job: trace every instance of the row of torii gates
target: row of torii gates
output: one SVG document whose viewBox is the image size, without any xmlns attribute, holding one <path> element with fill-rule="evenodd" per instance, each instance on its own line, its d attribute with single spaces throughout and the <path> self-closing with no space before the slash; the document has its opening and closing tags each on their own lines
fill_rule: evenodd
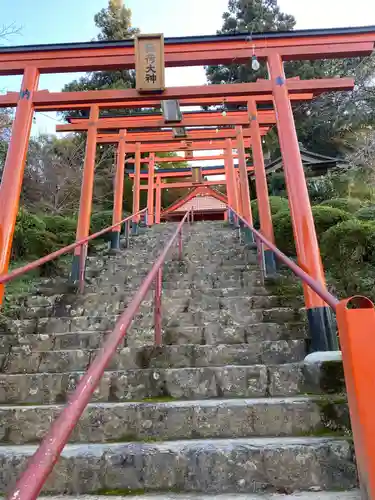
<svg viewBox="0 0 375 500">
<path fill-rule="evenodd" d="M 77 232 L 77 241 L 89 235 L 97 143 L 117 143 L 117 165 L 115 185 L 113 220 L 115 224 L 122 219 L 124 172 L 126 154 L 135 154 L 133 211 L 138 212 L 141 186 L 141 163 L 147 161 L 148 203 L 151 221 L 159 222 L 161 177 L 155 175 L 156 154 L 162 151 L 184 151 L 189 160 L 194 152 L 204 150 L 223 150 L 224 167 L 217 173 L 224 173 L 229 206 L 238 212 L 248 223 L 252 223 L 248 178 L 249 168 L 254 171 L 261 227 L 261 231 L 270 241 L 274 240 L 261 138 L 276 123 L 280 143 L 299 265 L 325 288 L 325 280 L 301 158 L 291 102 L 310 100 L 324 92 L 353 90 L 355 82 L 350 78 L 337 78 L 308 80 L 286 79 L 283 62 L 293 60 L 339 58 L 371 55 L 374 47 L 375 27 L 208 36 L 164 39 L 156 35 L 141 36 L 136 40 L 0 48 L 0 75 L 23 75 L 21 90 L 0 96 L 0 107 L 15 107 L 14 121 L 0 189 L 0 275 L 7 273 L 33 115 L 37 111 L 89 110 L 89 118 L 72 118 L 69 124 L 56 127 L 60 131 L 86 131 L 87 138 Z M 164 67 L 174 67 L 248 63 L 251 59 L 267 61 L 270 79 L 247 83 L 164 88 Z M 38 89 L 39 75 L 49 73 L 130 69 L 137 69 L 137 89 L 54 93 Z M 326 350 L 331 322 L 330 310 L 322 299 L 308 286 L 304 286 L 305 301 L 313 344 L 316 350 Z M 101 116 L 102 110 L 159 108 L 177 100 L 182 108 L 189 106 L 236 105 L 241 107 L 239 111 L 182 114 L 168 121 L 168 111 L 159 115 Z M 246 167 L 246 148 L 252 148 L 253 167 Z M 268 267 L 274 265 L 273 254 L 266 249 Z M 233 149 L 237 149 L 238 169 L 234 168 Z M 116 229 L 113 245 L 117 245 L 120 226 Z M 78 259 L 83 248 L 78 247 L 74 259 Z M 4 292 L 0 284 L 0 304 Z M 156 209 L 154 213 L 154 195 L 156 191 Z"/>
</svg>

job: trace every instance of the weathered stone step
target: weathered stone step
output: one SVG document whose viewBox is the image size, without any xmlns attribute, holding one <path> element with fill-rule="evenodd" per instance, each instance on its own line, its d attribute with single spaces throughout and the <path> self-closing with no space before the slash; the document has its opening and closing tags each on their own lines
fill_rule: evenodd
<svg viewBox="0 0 375 500">
<path fill-rule="evenodd" d="M 305 322 L 305 311 L 291 308 L 255 309 L 248 306 L 247 301 L 223 300 L 221 310 L 214 307 L 206 307 L 202 297 L 200 303 L 189 302 L 184 299 L 168 300 L 162 303 L 162 319 L 164 328 L 172 327 L 201 326 L 209 326 L 216 329 L 230 327 L 245 327 L 262 322 L 280 324 Z M 87 312 L 85 316 L 74 316 L 9 320 L 5 323 L 4 328 L 9 333 L 20 335 L 24 335 L 32 333 L 62 333 L 84 331 L 106 331 L 113 328 L 120 314 L 112 314 L 108 311 L 103 310 L 98 305 L 98 311 Z M 146 300 L 132 323 L 132 329 L 151 328 L 154 324 L 153 300 Z M 211 300 L 207 297 L 207 304 L 211 304 Z M 126 306 L 121 307 L 122 312 Z M 117 304 L 112 306 L 117 309 Z"/>
<path fill-rule="evenodd" d="M 94 312 L 98 315 L 106 313 L 113 315 L 123 310 L 131 302 L 135 292 L 129 291 L 114 294 L 109 299 L 107 295 L 100 293 L 96 294 L 92 293 L 79 296 L 74 296 L 70 299 L 58 295 L 50 297 L 35 296 L 28 299 L 25 307 L 16 306 L 7 311 L 7 315 L 17 319 L 27 319 L 53 317 L 67 317 L 84 316 Z M 247 295 L 245 289 L 225 289 L 220 295 L 216 293 L 219 289 L 206 289 L 188 288 L 180 290 L 163 290 L 163 306 L 168 313 L 170 308 L 178 307 L 183 310 L 187 308 L 193 309 L 199 307 L 206 310 L 211 309 L 219 310 L 224 309 L 235 311 L 241 309 L 270 309 L 295 306 L 297 308 L 303 303 L 298 296 L 294 301 L 288 298 L 270 295 Z M 153 292 L 152 291 L 143 303 L 142 307 L 153 307 Z M 224 292 L 231 295 L 224 296 Z"/>
<path fill-rule="evenodd" d="M 222 327 L 215 322 L 204 327 L 196 327 L 182 326 L 165 328 L 163 332 L 163 343 L 168 345 L 195 344 L 207 345 L 252 343 L 253 341 L 264 342 L 262 341 L 300 340 L 306 338 L 306 325 L 302 323 L 285 324 L 267 323 L 257 323 L 244 326 L 233 325 L 228 327 Z M 9 353 L 11 349 L 20 348 L 28 350 L 46 351 L 53 350 L 97 349 L 102 345 L 104 337 L 110 331 L 92 330 L 88 331 L 79 331 L 60 333 L 25 333 L 0 335 L 0 353 Z M 130 347 L 137 347 L 154 344 L 154 327 L 140 328 L 131 327 L 123 344 Z"/>
<path fill-rule="evenodd" d="M 303 365 L 299 363 L 294 364 L 235 366 L 230 365 L 221 367 L 154 369 L 111 371 L 105 372 L 98 387 L 93 396 L 92 401 L 121 401 L 142 400 L 149 398 L 169 397 L 176 399 L 240 398 L 296 395 L 305 391 Z M 0 374 L 0 404 L 45 404 L 64 403 L 69 395 L 75 388 L 83 372 L 72 371 L 61 373 Z"/>
<path fill-rule="evenodd" d="M 294 340 L 292 341 L 277 341 L 265 342 L 253 341 L 247 344 L 213 345 L 199 345 L 195 344 L 181 345 L 148 346 L 137 348 L 130 348 L 126 347 L 118 350 L 108 365 L 106 370 L 111 371 L 133 369 L 166 368 L 205 367 L 212 366 L 264 364 L 278 364 L 302 361 L 306 354 L 304 340 Z M 8 354 L 0 355 L 0 372 L 9 374 L 24 373 L 51 373 L 71 371 L 84 371 L 99 351 L 86 349 L 43 351 L 15 348 Z"/>
<path fill-rule="evenodd" d="M 328 491 L 306 492 L 300 492 L 289 495 L 268 493 L 230 494 L 220 495 L 222 494 L 208 495 L 204 495 L 193 493 L 169 493 L 161 495 L 155 494 L 146 494 L 139 496 L 126 495 L 127 500 L 215 500 L 361 500 L 361 495 L 359 490 L 351 490 L 353 491 L 326 492 Z M 124 496 L 118 496 L 114 495 L 108 496 L 101 494 L 100 496 L 90 495 L 84 495 L 81 500 L 124 500 Z M 48 500 L 77 500 L 76 496 L 72 497 L 67 495 L 62 496 L 50 496 Z M 122 493 L 119 490 L 119 495 Z"/>
<path fill-rule="evenodd" d="M 199 440 L 153 443 L 66 445 L 59 461 L 44 487 L 44 492 L 79 494 L 121 490 L 128 493 L 140 491 L 159 492 L 167 491 L 217 493 L 252 493 L 265 491 L 284 492 L 313 489 L 334 490 L 348 490 L 357 486 L 357 478 L 353 455 L 353 447 L 351 443 L 341 439 L 304 437 L 300 438 L 271 438 L 212 440 Z M 1 446 L 0 451 L 0 464 L 2 472 L 0 479 L 0 489 L 5 492 L 12 486 L 27 460 L 35 450 L 35 446 Z"/>
<path fill-rule="evenodd" d="M 184 401 L 133 403 L 97 403 L 89 405 L 79 421 L 71 437 L 70 442 L 92 443 L 94 442 L 157 441 L 188 439 L 240 438 L 245 437 L 309 435 L 316 436 L 349 432 L 350 425 L 347 403 L 343 398 L 300 398 L 277 398 L 222 400 Z M 42 439 L 48 430 L 52 421 L 57 417 L 63 406 L 22 406 L 0 407 L 0 444 L 21 444 L 34 443 Z"/>
</svg>

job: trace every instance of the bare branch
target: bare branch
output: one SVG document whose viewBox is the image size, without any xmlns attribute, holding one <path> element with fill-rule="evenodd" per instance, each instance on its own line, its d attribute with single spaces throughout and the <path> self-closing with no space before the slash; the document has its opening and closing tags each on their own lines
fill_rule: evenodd
<svg viewBox="0 0 375 500">
<path fill-rule="evenodd" d="M 14 23 L 10 23 L 12 24 L 6 25 L 3 24 L 0 28 L 0 39 L 3 39 L 8 41 L 10 36 L 12 36 L 17 35 L 21 33 L 21 27 L 18 26 Z"/>
</svg>

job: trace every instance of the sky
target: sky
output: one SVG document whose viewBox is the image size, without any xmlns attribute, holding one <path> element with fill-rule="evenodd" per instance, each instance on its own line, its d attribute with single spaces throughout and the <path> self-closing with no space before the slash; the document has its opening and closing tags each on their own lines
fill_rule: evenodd
<svg viewBox="0 0 375 500">
<path fill-rule="evenodd" d="M 1 41 L 3 45 L 23 45 L 44 43 L 81 42 L 92 40 L 96 37 L 98 31 L 94 24 L 93 17 L 102 8 L 107 6 L 107 0 L 67 0 L 59 1 L 37 0 L 0 0 L 0 26 L 14 23 L 19 29 L 19 33 Z M 132 9 L 133 17 L 133 26 L 138 27 L 145 33 L 162 33 L 166 36 L 180 36 L 213 34 L 221 27 L 223 11 L 227 10 L 228 0 L 125 0 L 126 6 Z M 375 25 L 375 4 L 374 0 L 283 0 L 278 1 L 281 10 L 294 15 L 299 29 L 370 25 Z M 204 68 L 176 68 L 166 70 L 166 86 L 198 85 L 206 83 Z M 63 85 L 79 75 L 61 74 L 61 75 L 41 75 L 39 88 L 60 91 Z M 56 114 L 42 115 L 38 113 L 33 129 L 33 134 L 54 132 L 56 123 Z M 0 77 L 0 91 L 19 90 L 21 77 Z"/>
</svg>

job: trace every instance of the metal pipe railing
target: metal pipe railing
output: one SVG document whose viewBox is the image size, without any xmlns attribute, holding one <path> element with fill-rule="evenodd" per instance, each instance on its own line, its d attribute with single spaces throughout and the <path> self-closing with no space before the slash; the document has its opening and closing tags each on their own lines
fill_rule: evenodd
<svg viewBox="0 0 375 500">
<path fill-rule="evenodd" d="M 156 295 L 161 294 L 161 270 L 167 256 L 174 242 L 178 240 L 184 224 L 188 219 L 191 212 L 187 212 L 178 226 L 175 232 L 166 245 L 129 305 L 119 318 L 112 333 L 108 335 L 101 349 L 90 365 L 88 369 L 71 396 L 66 406 L 57 418 L 35 453 L 31 458 L 26 469 L 7 498 L 11 500 L 35 500 L 57 461 L 73 430 L 91 398 L 100 381 L 105 369 L 120 343 L 125 337 L 128 329 L 141 304 L 153 283 L 156 279 Z M 159 311 L 158 328 L 156 341 L 161 343 L 161 311 Z"/>
<path fill-rule="evenodd" d="M 255 238 L 268 247 L 275 255 L 283 263 L 297 276 L 325 301 L 332 309 L 336 310 L 337 305 L 339 304 L 339 300 L 324 288 L 306 272 L 282 252 L 271 242 L 252 226 L 240 215 L 234 210 L 230 208 L 234 214 L 243 224 L 246 228 L 250 229 L 255 236 Z"/>
<path fill-rule="evenodd" d="M 24 274 L 41 266 L 65 254 L 69 253 L 79 247 L 83 247 L 87 245 L 87 243 L 107 233 L 125 223 L 125 224 L 136 216 L 141 214 L 148 210 L 146 208 L 127 217 L 113 225 L 103 229 L 94 234 L 75 242 L 41 258 L 34 261 L 12 271 L 4 275 L 0 276 L 0 285 L 10 282 Z"/>
</svg>

